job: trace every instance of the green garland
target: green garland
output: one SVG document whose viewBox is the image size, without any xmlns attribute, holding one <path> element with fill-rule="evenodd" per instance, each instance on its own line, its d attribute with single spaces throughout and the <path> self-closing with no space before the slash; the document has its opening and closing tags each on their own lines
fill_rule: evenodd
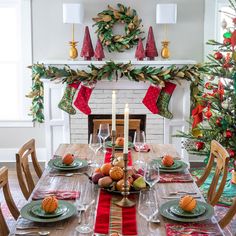
<svg viewBox="0 0 236 236">
<path fill-rule="evenodd" d="M 43 82 L 39 79 L 43 78 L 53 80 L 59 80 L 63 83 L 69 84 L 78 81 L 82 82 L 85 84 L 92 84 L 104 79 L 113 80 L 113 75 L 115 74 L 117 80 L 125 77 L 132 81 L 140 82 L 144 82 L 148 81 L 153 84 L 164 86 L 165 81 L 176 81 L 179 85 L 181 82 L 181 80 L 191 81 L 191 97 L 193 106 L 194 106 L 196 97 L 201 91 L 201 87 L 202 81 L 198 72 L 199 67 L 194 65 L 195 66 L 185 66 L 181 68 L 177 67 L 174 65 L 166 68 L 162 67 L 158 68 L 149 66 L 144 66 L 140 68 L 136 68 L 130 63 L 117 63 L 110 61 L 105 63 L 102 67 L 97 67 L 92 64 L 88 66 L 90 70 L 89 71 L 81 70 L 74 70 L 66 65 L 62 68 L 53 67 L 49 66 L 47 67 L 42 64 L 35 64 L 31 66 L 32 70 L 32 91 L 26 96 L 32 99 L 31 115 L 33 116 L 33 121 L 37 121 L 41 123 L 44 121 L 43 108 Z"/>
<path fill-rule="evenodd" d="M 142 28 L 141 23 L 142 20 L 138 18 L 137 12 L 129 7 L 128 8 L 121 4 L 117 4 L 118 8 L 119 9 L 115 9 L 108 5 L 108 9 L 98 13 L 97 17 L 92 19 L 97 23 L 93 24 L 98 28 L 96 32 L 103 45 L 107 47 L 110 52 L 116 51 L 121 52 L 127 49 L 131 48 L 135 45 L 137 45 L 140 35 L 143 33 L 141 29 Z M 112 29 L 116 23 L 120 23 L 125 24 L 125 35 L 114 35 Z"/>
</svg>

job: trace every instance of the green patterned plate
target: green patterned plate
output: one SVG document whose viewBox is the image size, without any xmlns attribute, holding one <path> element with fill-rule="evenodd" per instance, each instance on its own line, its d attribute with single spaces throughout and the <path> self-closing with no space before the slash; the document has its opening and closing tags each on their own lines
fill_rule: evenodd
<svg viewBox="0 0 236 236">
<path fill-rule="evenodd" d="M 168 173 L 175 172 L 181 172 L 185 170 L 187 167 L 188 169 L 188 164 L 184 162 L 179 160 L 175 160 L 176 165 L 180 167 L 174 168 L 172 168 L 164 169 L 160 167 L 160 172 L 164 172 Z M 153 162 L 157 162 L 159 165 L 160 166 L 162 165 L 162 161 L 160 160 L 153 160 Z"/>
<path fill-rule="evenodd" d="M 198 201 L 197 200 L 198 205 L 204 206 L 205 207 L 205 211 L 203 214 L 196 217 L 184 217 L 175 215 L 171 210 L 171 207 L 174 206 L 178 205 L 179 201 L 180 200 L 171 200 L 173 201 L 169 201 L 161 205 L 160 210 L 160 214 L 165 217 L 169 219 L 181 222 L 197 222 L 206 220 L 211 218 L 214 214 L 214 208 L 210 205 L 204 202 Z"/>
<path fill-rule="evenodd" d="M 21 209 L 20 213 L 22 217 L 31 221 L 36 222 L 41 222 L 46 223 L 51 222 L 55 222 L 66 219 L 72 216 L 77 213 L 77 210 L 75 206 L 71 203 L 67 201 L 59 200 L 59 205 L 66 208 L 66 211 L 60 215 L 56 217 L 50 218 L 44 218 L 36 215 L 32 213 L 32 208 L 33 210 L 35 206 L 41 205 L 42 200 L 37 200 L 39 201 L 33 201 L 27 204 Z"/>
<path fill-rule="evenodd" d="M 82 159 L 76 158 L 72 164 L 73 165 L 66 165 L 62 163 L 61 158 L 55 158 L 57 159 L 53 159 L 48 162 L 49 167 L 59 170 L 65 170 L 63 171 L 70 170 L 76 170 L 82 168 L 89 166 L 88 165 L 87 161 Z"/>
<path fill-rule="evenodd" d="M 63 163 L 62 160 L 58 159 L 54 161 L 53 164 L 54 166 L 63 168 L 67 168 L 76 167 L 81 165 L 83 164 L 75 159 L 70 165 L 68 165 Z"/>
<path fill-rule="evenodd" d="M 35 215 L 43 218 L 50 218 L 57 217 L 61 215 L 67 211 L 67 207 L 64 205 L 59 205 L 56 211 L 52 213 L 46 213 L 41 207 L 41 203 L 39 202 L 40 203 L 36 205 L 31 208 L 31 212 Z"/>
<path fill-rule="evenodd" d="M 204 205 L 202 205 L 199 201 L 195 209 L 191 212 L 187 212 L 181 209 L 178 204 L 176 205 L 174 205 L 170 207 L 170 211 L 176 215 L 182 217 L 197 217 L 205 213 L 206 211 L 206 209 Z"/>
<path fill-rule="evenodd" d="M 107 147 L 111 148 L 112 146 L 112 145 L 111 141 L 107 141 L 106 143 L 106 147 Z M 133 148 L 134 146 L 132 142 L 129 142 L 128 147 L 129 148 Z M 116 144 L 115 149 L 123 149 L 123 146 L 117 146 Z"/>
<path fill-rule="evenodd" d="M 161 159 L 159 162 L 158 160 L 159 166 L 160 169 L 171 170 L 177 169 L 181 167 L 182 165 L 182 163 L 178 161 L 175 161 L 173 165 L 169 167 L 163 165 Z"/>
</svg>

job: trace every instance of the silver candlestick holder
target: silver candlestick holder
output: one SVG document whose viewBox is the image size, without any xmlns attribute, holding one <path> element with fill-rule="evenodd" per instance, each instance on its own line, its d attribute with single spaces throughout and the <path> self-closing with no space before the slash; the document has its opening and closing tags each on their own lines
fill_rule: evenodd
<svg viewBox="0 0 236 236">
<path fill-rule="evenodd" d="M 121 207 L 131 207 L 135 205 L 135 202 L 134 202 L 129 199 L 128 200 L 128 195 L 130 194 L 129 190 L 130 186 L 129 187 L 127 180 L 128 182 L 128 176 L 127 174 L 128 170 L 127 166 L 128 162 L 128 154 L 126 153 L 123 154 L 124 166 L 124 182 L 123 189 L 122 193 L 123 197 L 120 201 L 116 202 L 115 204 Z"/>
</svg>

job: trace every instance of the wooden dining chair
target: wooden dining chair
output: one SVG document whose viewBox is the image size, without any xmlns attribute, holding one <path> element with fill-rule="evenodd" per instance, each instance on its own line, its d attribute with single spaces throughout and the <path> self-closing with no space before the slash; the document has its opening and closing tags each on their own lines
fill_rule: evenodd
<svg viewBox="0 0 236 236">
<path fill-rule="evenodd" d="M 110 119 L 94 119 L 93 122 L 93 134 L 97 134 L 99 129 L 100 124 L 109 124 L 110 128 L 112 124 L 112 120 Z M 124 137 L 124 119 L 116 119 L 116 136 L 119 137 Z M 129 130 L 136 131 L 140 131 L 141 119 L 129 119 Z"/>
<path fill-rule="evenodd" d="M 212 169 L 214 165 L 214 163 L 216 163 L 215 168 L 215 172 L 211 183 L 207 194 L 207 199 L 209 203 L 213 206 L 217 203 L 221 195 L 222 194 L 227 180 L 228 168 L 229 159 L 230 159 L 229 155 L 225 148 L 218 143 L 217 141 L 213 140 L 211 143 L 211 148 L 209 160 L 207 165 L 203 174 L 196 182 L 199 188 L 205 181 L 210 174 Z"/>
<path fill-rule="evenodd" d="M 230 223 L 231 223 L 231 222 L 236 214 L 236 196 L 233 200 L 233 202 L 231 206 L 225 215 L 219 222 L 220 227 L 223 229 Z"/>
<path fill-rule="evenodd" d="M 18 209 L 17 208 L 13 199 L 9 188 L 8 175 L 8 170 L 6 167 L 2 167 L 1 169 L 0 167 L 0 189 L 2 189 L 6 203 L 11 213 L 16 221 L 20 214 Z M 4 213 L 2 212 L 1 205 L 0 206 L 0 235 L 2 236 L 6 236 L 9 234 L 9 230 L 8 226 L 4 217 Z"/>
<path fill-rule="evenodd" d="M 35 185 L 31 172 L 29 165 L 29 158 L 31 157 L 34 169 L 39 179 L 42 175 L 42 171 L 36 156 L 35 141 L 36 140 L 32 139 L 31 140 L 24 144 L 16 154 L 16 165 L 17 175 L 20 187 L 23 194 L 27 201 L 35 186 Z"/>
</svg>

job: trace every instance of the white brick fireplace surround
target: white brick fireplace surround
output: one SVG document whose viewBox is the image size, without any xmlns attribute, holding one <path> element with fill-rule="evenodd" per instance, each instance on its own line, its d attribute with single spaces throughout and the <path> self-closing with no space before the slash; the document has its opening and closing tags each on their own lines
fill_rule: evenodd
<svg viewBox="0 0 236 236">
<path fill-rule="evenodd" d="M 171 120 L 165 119 L 157 115 L 152 114 L 142 103 L 142 99 L 143 99 L 150 83 L 140 83 L 127 80 L 123 78 L 116 82 L 102 81 L 98 82 L 90 98 L 89 105 L 92 111 L 92 114 L 111 114 L 111 95 L 114 88 L 117 92 L 117 114 L 123 114 L 125 104 L 128 103 L 130 108 L 130 114 L 146 114 L 146 137 L 148 143 L 171 143 L 175 145 L 179 153 L 184 159 L 188 159 L 187 153 L 181 149 L 181 139 L 173 138 L 172 135 L 176 133 L 177 130 L 185 130 L 189 128 L 185 121 L 189 119 L 190 95 L 189 82 L 183 81 L 181 85 L 177 85 L 169 105 L 169 108 L 175 117 Z M 78 111 L 76 115 L 70 116 L 66 113 L 60 110 L 57 106 L 64 92 L 65 85 L 53 83 L 48 80 L 44 80 L 45 98 L 45 119 L 47 156 L 50 158 L 53 153 L 60 143 L 88 143 L 88 116 Z M 65 64 L 69 64 L 72 68 L 87 69 L 87 66 L 91 63 L 101 66 L 105 62 L 89 61 L 48 61 L 43 63 L 46 65 L 61 67 Z M 195 61 L 134 61 L 130 63 L 138 67 L 139 66 L 148 65 L 157 67 L 164 66 L 168 66 L 174 64 L 179 66 L 195 64 Z"/>
</svg>

